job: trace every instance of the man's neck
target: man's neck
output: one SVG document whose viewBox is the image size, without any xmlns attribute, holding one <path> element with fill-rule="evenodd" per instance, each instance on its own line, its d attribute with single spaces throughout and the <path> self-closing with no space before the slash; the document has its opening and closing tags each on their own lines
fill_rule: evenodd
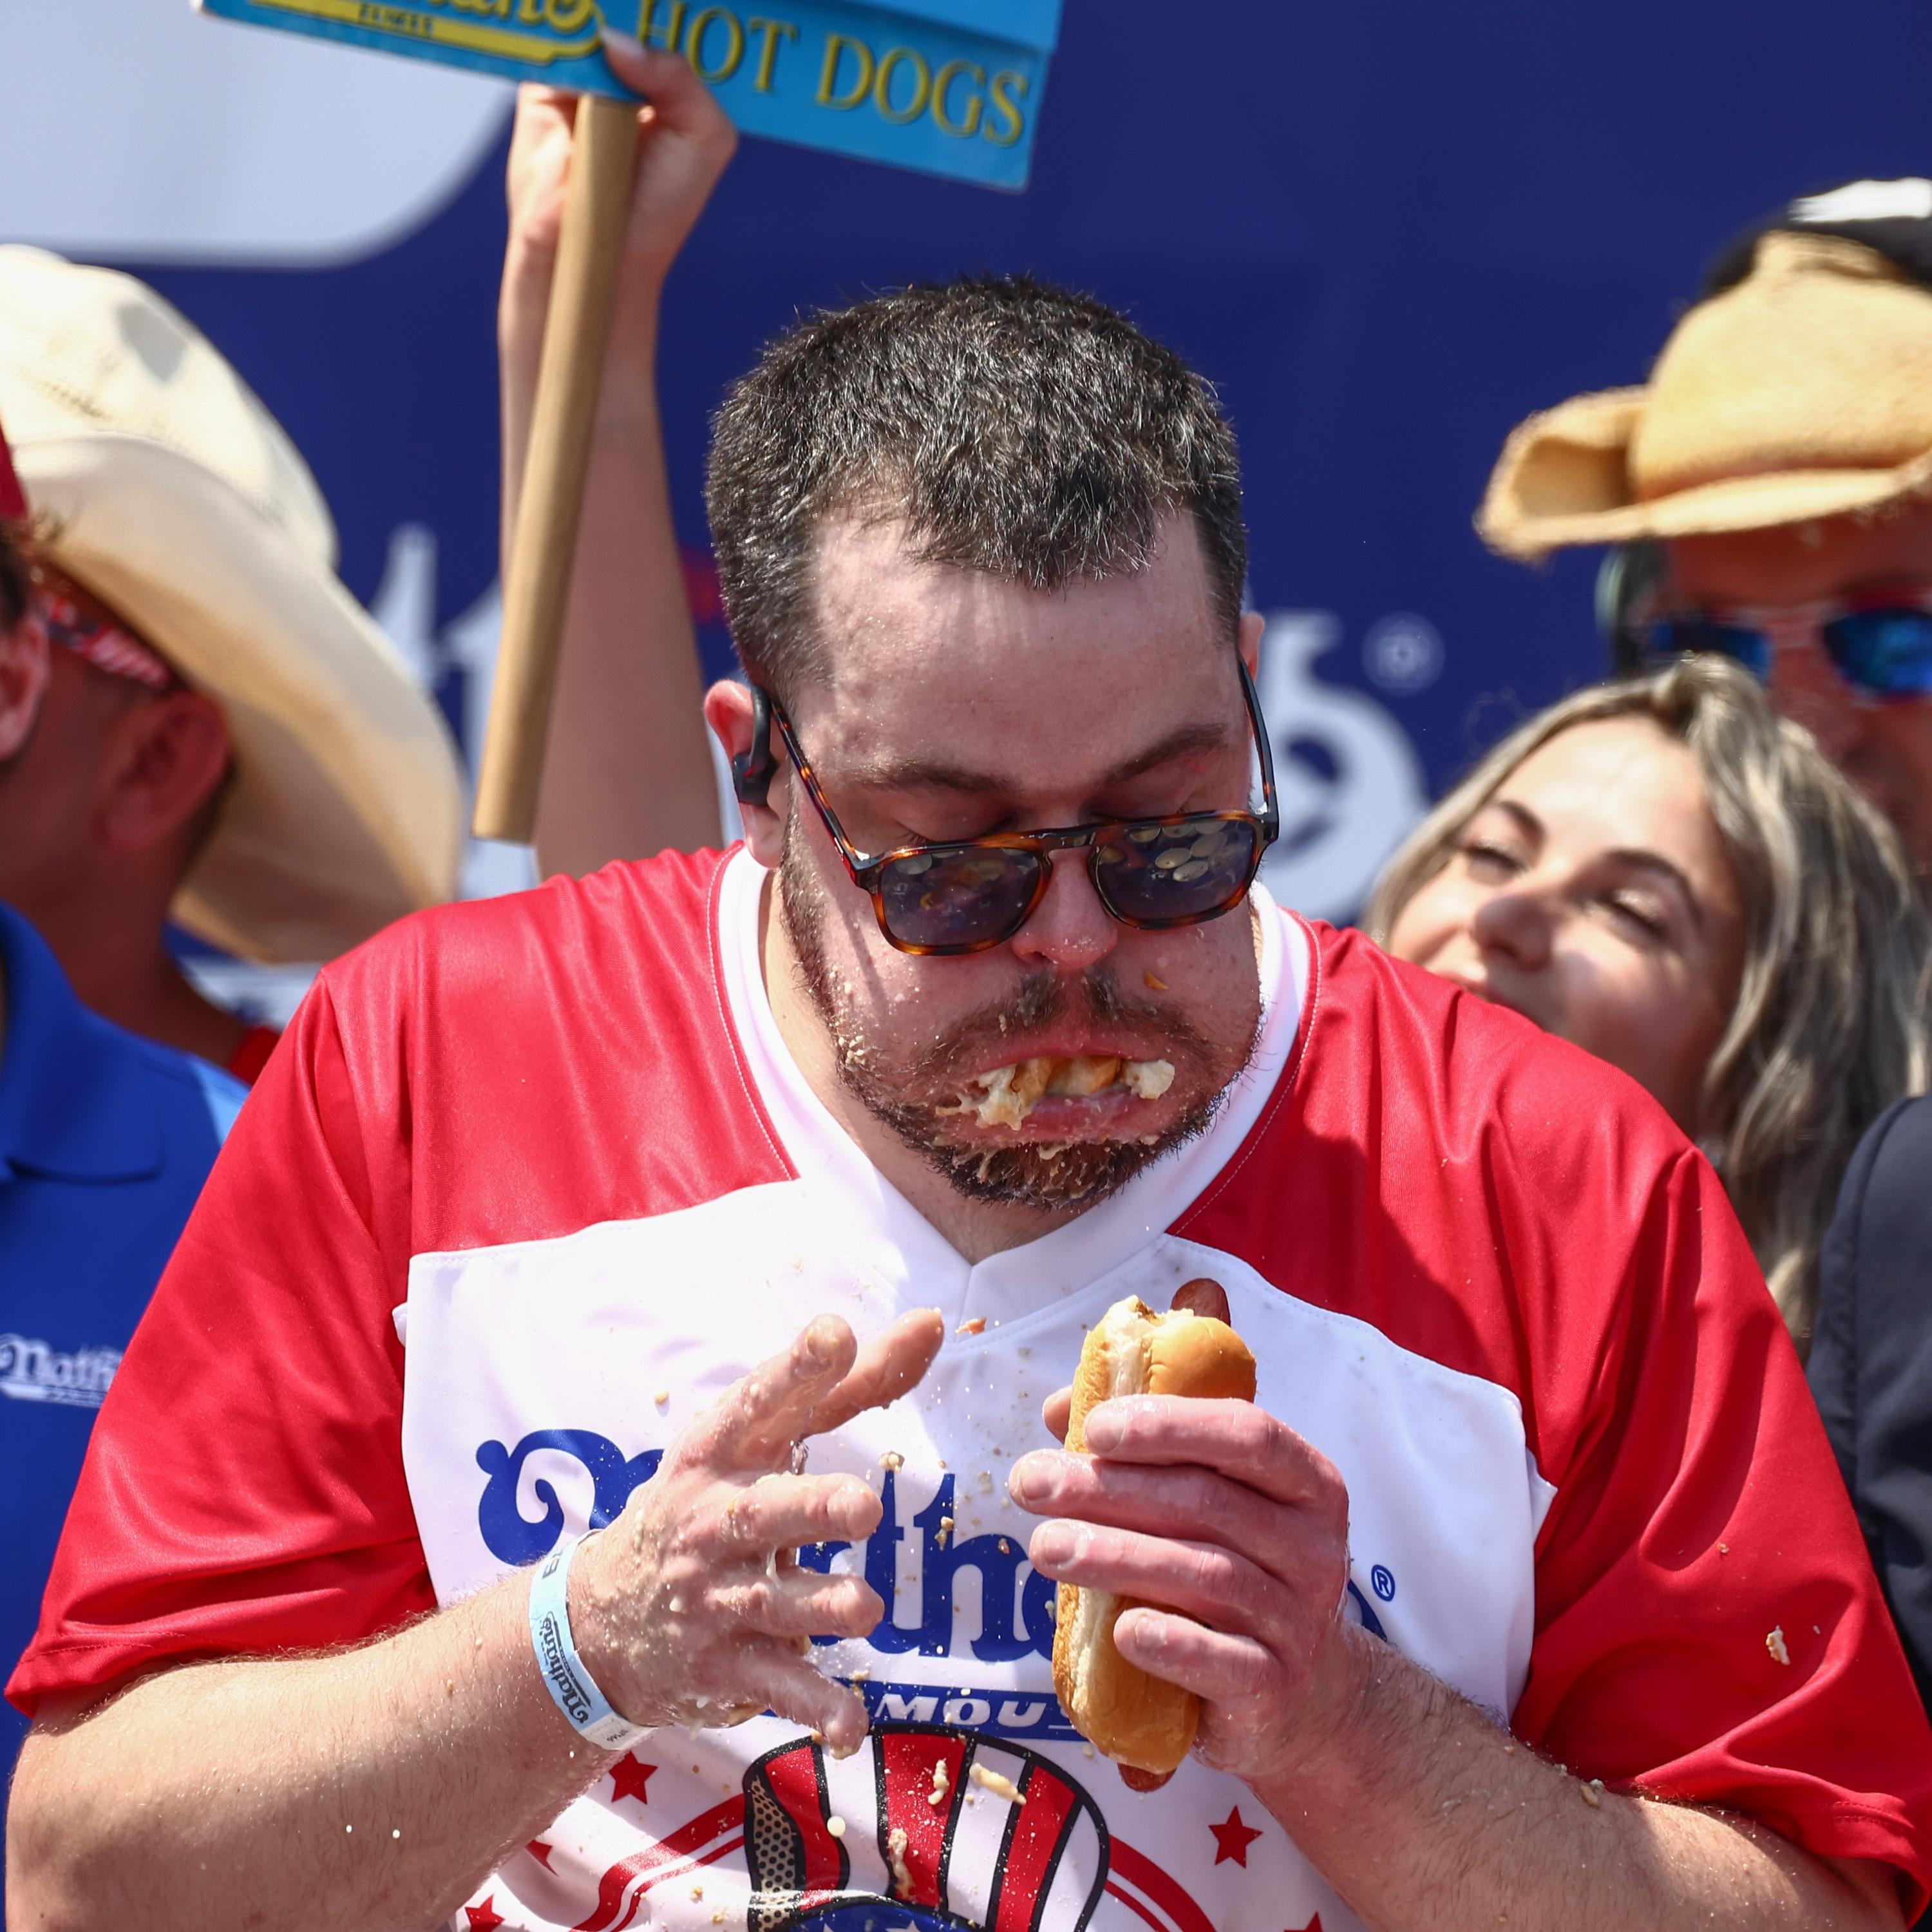
<svg viewBox="0 0 1932 1932">
<path fill-rule="evenodd" d="M 92 897 L 44 905 L 16 902 L 16 909 L 34 926 L 55 955 L 81 1004 L 126 1030 L 226 1066 L 248 1030 L 244 1022 L 203 998 L 185 978 L 164 944 L 160 923 L 134 920 L 108 910 Z"/>
<path fill-rule="evenodd" d="M 855 1099 L 839 1075 L 832 1043 L 808 994 L 782 919 L 773 916 L 773 875 L 766 874 L 760 901 L 760 946 L 764 981 L 777 1029 L 808 1085 L 874 1167 L 969 1264 L 1039 1238 L 1076 1219 L 1084 1209 L 1043 1210 L 972 1199 L 961 1194 L 926 1159 L 908 1147 Z"/>
</svg>

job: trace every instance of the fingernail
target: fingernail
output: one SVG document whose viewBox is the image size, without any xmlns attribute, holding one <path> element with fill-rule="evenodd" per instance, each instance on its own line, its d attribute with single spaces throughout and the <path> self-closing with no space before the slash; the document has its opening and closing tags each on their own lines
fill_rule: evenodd
<svg viewBox="0 0 1932 1932">
<path fill-rule="evenodd" d="M 1087 1448 L 1094 1453 L 1104 1454 L 1120 1446 L 1124 1434 L 1124 1418 L 1112 1404 L 1103 1404 L 1090 1413 L 1084 1420 L 1082 1432 Z"/>
<path fill-rule="evenodd" d="M 645 51 L 643 44 L 632 35 L 607 22 L 602 25 L 602 36 L 604 45 L 614 47 L 623 56 L 633 58 L 641 56 Z"/>
<path fill-rule="evenodd" d="M 1036 1568 L 1049 1570 L 1070 1562 L 1077 1551 L 1077 1535 L 1070 1526 L 1056 1522 L 1043 1525 L 1036 1530 L 1029 1545 L 1029 1556 Z"/>
<path fill-rule="evenodd" d="M 1022 1457 L 1010 1473 L 1009 1490 L 1016 1501 L 1026 1504 L 1044 1499 L 1053 1487 L 1053 1472 L 1048 1456 L 1036 1452 Z"/>
</svg>

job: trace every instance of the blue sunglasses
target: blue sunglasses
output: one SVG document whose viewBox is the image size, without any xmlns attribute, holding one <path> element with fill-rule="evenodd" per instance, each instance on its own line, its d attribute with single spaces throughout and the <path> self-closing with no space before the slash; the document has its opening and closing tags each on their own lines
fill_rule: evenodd
<svg viewBox="0 0 1932 1932">
<path fill-rule="evenodd" d="M 1932 590 L 1875 592 L 1864 596 L 1779 609 L 1685 610 L 1662 614 L 1640 624 L 1640 632 L 1649 652 L 1660 659 L 1696 651 L 1726 656 L 1742 664 L 1761 682 L 1768 682 L 1779 650 L 1808 645 L 1819 648 L 1857 701 L 1872 705 L 1932 697 Z"/>
</svg>

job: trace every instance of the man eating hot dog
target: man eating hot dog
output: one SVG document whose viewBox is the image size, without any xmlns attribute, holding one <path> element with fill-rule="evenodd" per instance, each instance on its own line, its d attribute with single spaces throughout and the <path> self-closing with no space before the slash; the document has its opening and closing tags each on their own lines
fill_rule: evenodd
<svg viewBox="0 0 1932 1932">
<path fill-rule="evenodd" d="M 1323 1927 L 1899 1925 L 1926 1901 L 1932 1744 L 1792 1352 L 1712 1171 L 1631 1082 L 1558 1040 L 1270 903 L 1253 878 L 1274 829 L 1233 440 L 1204 382 L 1114 313 L 1024 279 L 910 290 L 800 323 L 728 396 L 718 422 L 709 502 L 726 603 L 747 677 L 707 700 L 744 802 L 746 844 L 421 916 L 326 969 L 236 1132 L 104 1408 L 36 1642 L 10 1689 L 38 1716 L 14 1791 L 9 1880 L 26 1922 L 63 1925 L 616 1928 L 1261 1932 Z M 1052 1695 L 1053 1603 L 1058 1581 L 1140 1600 L 1114 1627 L 1121 1656 L 1202 1699 L 1196 1752 L 1158 1794 L 1138 1794 L 1074 1732 Z M 1256 1402 L 1140 1395 L 1090 1408 L 1078 1458 L 1053 1444 L 1084 1331 L 1127 1295 L 1157 1310 L 1205 1278 L 1257 1360 Z"/>
</svg>

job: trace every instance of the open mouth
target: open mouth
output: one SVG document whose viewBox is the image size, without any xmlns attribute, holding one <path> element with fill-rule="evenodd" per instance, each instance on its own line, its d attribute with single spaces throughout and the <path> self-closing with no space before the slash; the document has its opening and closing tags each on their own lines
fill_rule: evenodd
<svg viewBox="0 0 1932 1932">
<path fill-rule="evenodd" d="M 1106 1095 L 1153 1101 L 1166 1094 L 1175 1076 L 1173 1065 L 1164 1059 L 1135 1060 L 1114 1056 L 1078 1055 L 1067 1057 L 1048 1055 L 1031 1058 L 976 1076 L 973 1083 L 980 1094 L 963 1095 L 961 1106 L 948 1112 L 974 1114 L 980 1126 L 1019 1127 L 1041 1100 L 1051 1098 L 1094 1099 Z"/>
</svg>

